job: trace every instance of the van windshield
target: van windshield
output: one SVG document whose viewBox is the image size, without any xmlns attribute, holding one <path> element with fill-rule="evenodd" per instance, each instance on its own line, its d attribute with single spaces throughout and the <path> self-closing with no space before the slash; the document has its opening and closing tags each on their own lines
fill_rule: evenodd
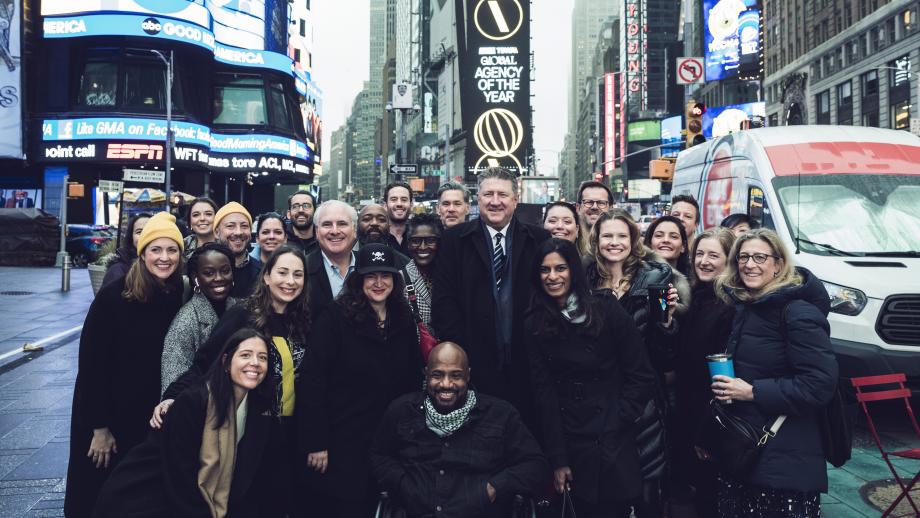
<svg viewBox="0 0 920 518">
<path fill-rule="evenodd" d="M 874 174 L 844 174 L 785 176 L 774 178 L 773 184 L 793 239 L 798 235 L 800 247 L 806 252 L 823 255 L 865 255 L 920 256 L 920 175 Z"/>
</svg>

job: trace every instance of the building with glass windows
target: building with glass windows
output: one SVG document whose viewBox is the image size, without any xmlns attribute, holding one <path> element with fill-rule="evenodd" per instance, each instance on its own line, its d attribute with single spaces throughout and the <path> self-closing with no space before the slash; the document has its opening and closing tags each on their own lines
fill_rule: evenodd
<svg viewBox="0 0 920 518">
<path fill-rule="evenodd" d="M 788 1 L 767 0 L 767 20 L 765 59 L 768 73 L 764 82 L 768 125 L 801 124 L 829 124 L 870 126 L 908 130 L 911 118 L 917 118 L 917 68 L 914 64 L 920 62 L 920 34 L 917 16 L 919 3 L 915 0 L 897 0 L 888 2 L 875 0 L 815 0 L 803 9 Z"/>
<path fill-rule="evenodd" d="M 42 0 L 32 26 L 31 68 L 27 81 L 31 83 L 26 146 L 31 168 L 45 188 L 46 197 L 60 187 L 63 175 L 92 188 L 101 181 L 145 177 L 139 173 L 126 174 L 125 170 L 164 171 L 167 151 L 167 63 L 172 62 L 172 190 L 197 195 L 206 193 L 217 201 L 242 200 L 253 212 L 274 209 L 276 186 L 311 184 L 321 135 L 319 117 L 321 93 L 310 77 L 312 30 L 308 1 L 268 0 L 210 2 L 197 0 Z M 95 195 L 68 204 L 71 222 L 94 222 Z M 150 173 L 151 184 L 128 180 L 124 186 L 164 188 L 156 173 Z"/>
</svg>

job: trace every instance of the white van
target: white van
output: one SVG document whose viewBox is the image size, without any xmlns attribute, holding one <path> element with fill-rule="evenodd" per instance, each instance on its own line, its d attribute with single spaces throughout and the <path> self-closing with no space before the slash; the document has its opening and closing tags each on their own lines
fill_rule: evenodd
<svg viewBox="0 0 920 518">
<path fill-rule="evenodd" d="M 849 377 L 904 371 L 914 386 L 920 388 L 920 138 L 903 131 L 863 127 L 822 125 L 778 127 L 748 130 L 721 137 L 680 152 L 675 168 L 672 195 L 692 194 L 700 203 L 701 228 L 717 227 L 723 218 L 735 212 L 747 213 L 778 233 L 794 255 L 795 263 L 810 270 L 823 281 L 831 298 L 831 335 L 843 376 Z"/>
</svg>

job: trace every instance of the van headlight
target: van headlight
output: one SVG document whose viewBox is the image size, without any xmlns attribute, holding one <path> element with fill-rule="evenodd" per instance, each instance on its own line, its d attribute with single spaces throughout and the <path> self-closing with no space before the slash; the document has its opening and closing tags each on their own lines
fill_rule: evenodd
<svg viewBox="0 0 920 518">
<path fill-rule="evenodd" d="M 857 315 L 865 308 L 867 301 L 866 295 L 861 291 L 857 289 L 842 286 L 828 282 L 822 281 L 830 298 L 830 311 L 840 314 L 851 316 Z"/>
</svg>

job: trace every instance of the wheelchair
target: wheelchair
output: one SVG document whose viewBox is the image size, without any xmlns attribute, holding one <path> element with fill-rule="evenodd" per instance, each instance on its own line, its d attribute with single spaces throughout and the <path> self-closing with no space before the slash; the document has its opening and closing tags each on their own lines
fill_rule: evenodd
<svg viewBox="0 0 920 518">
<path fill-rule="evenodd" d="M 391 499 L 386 491 L 382 491 L 379 495 L 378 504 L 373 518 L 408 518 L 404 509 L 403 509 Z M 537 508 L 543 505 L 543 501 L 539 504 L 530 499 L 520 495 L 515 495 L 513 504 L 509 518 L 537 518 Z"/>
</svg>

